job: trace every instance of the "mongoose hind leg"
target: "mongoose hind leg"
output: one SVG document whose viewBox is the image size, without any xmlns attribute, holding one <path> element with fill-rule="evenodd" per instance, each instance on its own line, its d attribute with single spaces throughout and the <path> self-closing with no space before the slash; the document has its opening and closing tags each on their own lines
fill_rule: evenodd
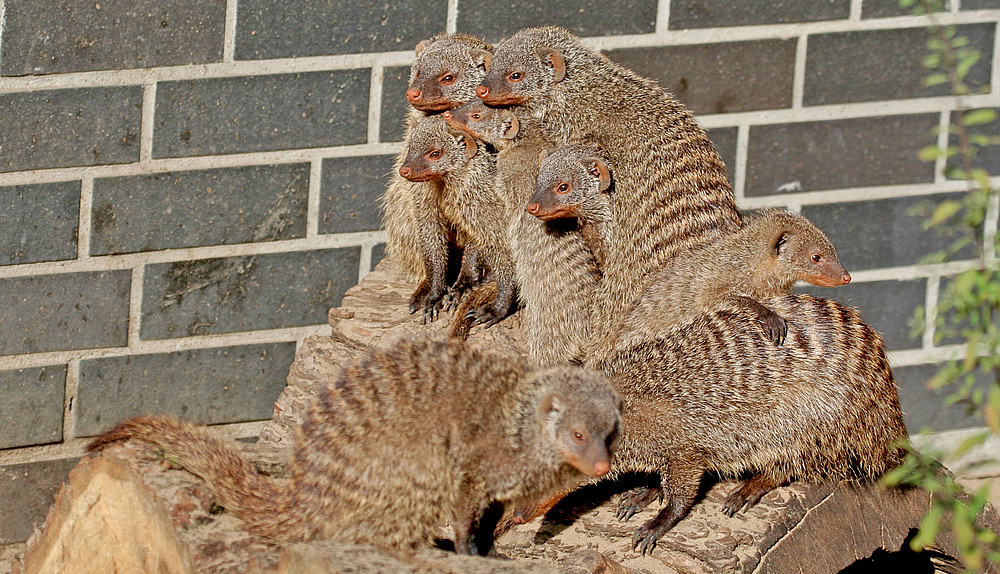
<svg viewBox="0 0 1000 574">
<path fill-rule="evenodd" d="M 759 502 L 763 496 L 775 488 L 783 485 L 786 481 L 777 479 L 769 476 L 758 474 L 745 481 L 741 486 L 733 490 L 727 497 L 721 511 L 732 518 L 737 512 L 747 510 Z"/>
<path fill-rule="evenodd" d="M 512 280 L 502 281 L 498 279 L 497 284 L 497 294 L 493 301 L 483 304 L 468 311 L 461 320 L 463 324 L 462 330 L 466 332 L 474 326 L 481 324 L 488 327 L 494 325 L 513 313 L 517 310 L 516 291 L 516 286 Z"/>
<path fill-rule="evenodd" d="M 620 499 L 616 516 L 621 521 L 627 521 L 634 515 L 648 506 L 655 500 L 663 503 L 664 495 L 662 486 L 642 486 L 633 489 L 622 495 Z"/>
</svg>

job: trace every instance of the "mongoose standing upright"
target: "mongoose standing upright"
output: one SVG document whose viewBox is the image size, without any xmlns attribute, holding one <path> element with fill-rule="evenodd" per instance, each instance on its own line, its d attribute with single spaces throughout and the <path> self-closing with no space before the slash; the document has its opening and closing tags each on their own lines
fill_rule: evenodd
<svg viewBox="0 0 1000 574">
<path fill-rule="evenodd" d="M 768 491 L 789 481 L 831 479 L 872 480 L 901 462 L 901 444 L 907 435 L 895 385 L 880 335 L 861 322 L 856 312 L 836 302 L 799 294 L 763 300 L 763 304 L 788 319 L 788 332 L 784 345 L 774 345 L 757 326 L 756 313 L 740 307 L 700 315 L 676 330 L 617 350 L 599 366 L 612 380 L 623 398 L 623 437 L 613 460 L 613 473 L 637 472 L 659 474 L 660 482 L 631 491 L 620 501 L 619 518 L 626 519 L 658 498 L 666 498 L 665 506 L 635 533 L 632 543 L 644 552 L 654 549 L 657 539 L 685 515 L 695 500 L 703 473 L 710 470 L 727 477 L 752 476 L 727 497 L 723 509 L 729 516 L 756 503 Z"/>
<path fill-rule="evenodd" d="M 455 530 L 456 552 L 485 554 L 492 542 L 490 525 L 477 524 L 491 503 L 510 503 L 551 493 L 586 476 L 597 477 L 607 473 L 618 433 L 621 403 L 602 374 L 576 367 L 532 368 L 514 357 L 475 350 L 459 339 L 441 340 L 403 340 L 346 365 L 338 379 L 323 387 L 305 412 L 295 440 L 293 455 L 288 467 L 289 481 L 283 483 L 257 473 L 233 443 L 218 438 L 211 430 L 163 416 L 141 416 L 124 421 L 88 445 L 91 452 L 117 440 L 137 439 L 159 446 L 186 468 L 205 479 L 223 506 L 244 520 L 252 532 L 274 542 L 333 540 L 401 549 L 429 546 L 442 522 L 450 520 Z"/>
<path fill-rule="evenodd" d="M 508 221 L 507 210 L 494 188 L 495 158 L 474 138 L 451 129 L 441 115 L 424 118 L 412 131 L 406 159 L 399 168 L 400 174 L 411 181 L 430 182 L 424 189 L 430 194 L 416 201 L 418 216 L 436 219 L 435 225 L 441 230 L 455 228 L 460 239 L 475 250 L 487 262 L 498 288 L 493 300 L 474 309 L 460 319 L 468 327 L 478 323 L 492 324 L 509 315 L 515 308 L 517 287 L 506 232 Z M 443 277 L 444 268 L 440 268 L 436 276 Z M 443 283 L 437 285 L 443 289 Z"/>
<path fill-rule="evenodd" d="M 742 306 L 758 314 L 758 320 L 774 342 L 780 345 L 786 333 L 786 321 L 762 305 L 761 300 L 790 293 L 796 280 L 827 287 L 837 287 L 852 280 L 840 263 L 836 250 L 828 238 L 805 217 L 780 210 L 767 210 L 744 221 L 741 228 L 706 245 L 679 254 L 660 270 L 651 273 L 646 288 L 635 301 L 624 322 L 629 328 L 623 336 L 635 339 L 664 333 L 702 313 L 721 309 L 725 306 Z M 545 221 L 564 218 L 578 218 L 582 234 L 593 252 L 604 252 L 601 225 L 611 219 L 611 171 L 597 150 L 575 146 L 553 154 L 544 161 L 537 191 L 526 207 L 528 212 Z"/>
<path fill-rule="evenodd" d="M 402 271 L 419 284 L 410 301 L 410 312 L 422 310 L 425 318 L 433 320 L 447 292 L 446 278 L 437 273 L 453 276 L 449 271 L 450 255 L 455 246 L 447 230 L 440 227 L 440 220 L 419 211 L 418 200 L 428 195 L 427 183 L 407 181 L 398 171 L 406 157 L 406 145 L 396 159 L 391 181 L 382 197 L 383 219 L 388 253 Z M 411 68 L 410 81 L 407 98 L 413 106 L 406 120 L 404 143 L 408 143 L 412 129 L 425 115 L 456 107 L 475 97 L 475 89 L 484 74 L 493 47 L 474 37 L 462 34 L 442 34 L 420 42 L 416 49 L 416 60 Z M 480 274 L 473 250 L 465 254 L 469 259 L 462 259 L 463 267 L 456 286 L 459 295 L 468 282 L 475 282 Z"/>
<path fill-rule="evenodd" d="M 723 162 L 690 112 L 653 82 L 582 46 L 577 38 L 560 27 L 522 29 L 498 45 L 477 95 L 489 106 L 523 106 L 542 122 L 546 134 L 556 145 L 592 140 L 603 148 L 618 171 L 613 214 L 622 235 L 621 250 L 611 249 L 606 255 L 601 286 L 594 310 L 597 346 L 606 345 L 618 321 L 641 290 L 647 275 L 684 250 L 704 244 L 739 227 L 740 218 Z"/>
<path fill-rule="evenodd" d="M 517 109 L 492 109 L 475 100 L 444 114 L 451 125 L 498 148 L 496 188 L 506 201 L 510 212 L 509 240 L 522 304 L 522 322 L 531 359 L 542 364 L 583 363 L 590 336 L 591 309 L 600 278 L 594 258 L 579 236 L 559 223 L 545 224 L 525 213 L 524 205 L 534 192 L 540 153 L 550 147 L 535 119 L 518 116 Z"/>
</svg>

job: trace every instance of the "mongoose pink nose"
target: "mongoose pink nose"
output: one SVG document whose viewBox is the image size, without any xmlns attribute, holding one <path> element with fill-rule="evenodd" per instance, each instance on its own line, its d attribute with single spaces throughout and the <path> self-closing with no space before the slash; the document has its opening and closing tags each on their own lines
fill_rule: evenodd
<svg viewBox="0 0 1000 574">
<path fill-rule="evenodd" d="M 537 203 L 531 202 L 526 205 L 526 210 L 533 215 L 537 215 L 540 210 L 541 206 Z"/>
<path fill-rule="evenodd" d="M 411 168 L 407 166 L 401 166 L 399 169 L 399 174 L 403 177 L 405 178 L 410 176 L 411 174 Z"/>
<path fill-rule="evenodd" d="M 442 115 L 445 120 L 448 120 L 452 118 L 453 117 L 450 111 L 444 111 Z"/>
<path fill-rule="evenodd" d="M 846 284 L 850 283 L 851 279 L 852 279 L 850 274 L 846 272 L 845 272 L 842 277 L 842 284 Z"/>
<path fill-rule="evenodd" d="M 489 94 L 489 88 L 484 85 L 479 85 L 476 89 L 476 93 L 477 97 L 482 98 L 486 98 Z"/>
<path fill-rule="evenodd" d="M 603 461 L 595 463 L 593 468 L 594 476 L 599 477 L 606 475 L 610 470 L 610 463 Z"/>
<path fill-rule="evenodd" d="M 416 88 L 411 88 L 407 90 L 406 95 L 407 100 L 414 103 L 420 101 L 422 95 L 420 90 Z"/>
</svg>

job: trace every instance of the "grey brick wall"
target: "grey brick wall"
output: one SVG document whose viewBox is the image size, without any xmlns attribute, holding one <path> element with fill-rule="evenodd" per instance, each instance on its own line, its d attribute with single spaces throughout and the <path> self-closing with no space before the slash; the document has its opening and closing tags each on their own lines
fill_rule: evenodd
<svg viewBox="0 0 1000 574">
<path fill-rule="evenodd" d="M 464 31 L 495 41 L 525 25 L 564 25 L 615 60 L 655 79 L 697 112 L 729 168 L 741 207 L 780 206 L 803 212 L 829 233 L 856 281 L 837 290 L 810 290 L 860 306 L 864 318 L 886 335 L 911 429 L 951 429 L 976 424 L 959 407 L 940 408 L 940 395 L 925 389 L 932 362 L 957 353 L 950 341 L 935 345 L 931 329 L 914 338 L 908 324 L 914 308 L 926 304 L 933 318 L 938 292 L 964 264 L 922 265 L 919 258 L 942 244 L 907 213 L 916 202 L 962 192 L 963 185 L 943 178 L 943 163 L 922 163 L 915 154 L 923 145 L 948 143 L 931 130 L 947 123 L 957 103 L 939 89 L 922 86 L 926 16 L 910 16 L 892 0 L 828 0 L 800 2 L 697 0 L 569 0 L 557 4 L 516 0 L 449 0 L 424 4 L 245 0 L 141 0 L 127 4 L 70 0 L 0 0 L 0 544 L 23 540 L 44 513 L 53 492 L 90 437 L 123 416 L 146 409 L 222 425 L 233 436 L 253 436 L 280 392 L 298 340 L 327 331 L 324 313 L 384 255 L 377 200 L 400 146 L 408 71 L 414 43 L 437 32 Z M 995 0 L 956 0 L 934 18 L 957 26 L 984 55 L 969 77 L 985 93 L 968 98 L 969 106 L 1000 108 L 1000 4 Z M 976 160 L 1000 176 L 1000 149 L 990 149 Z M 995 234 L 999 209 L 993 204 L 986 226 Z M 984 129 L 1000 134 L 1000 120 Z"/>
</svg>

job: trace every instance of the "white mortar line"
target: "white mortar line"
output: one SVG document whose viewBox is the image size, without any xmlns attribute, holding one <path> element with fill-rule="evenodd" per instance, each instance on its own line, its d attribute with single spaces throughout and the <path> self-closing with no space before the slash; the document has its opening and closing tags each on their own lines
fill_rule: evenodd
<svg viewBox="0 0 1000 574">
<path fill-rule="evenodd" d="M 403 145 L 399 142 L 373 144 L 356 144 L 339 146 L 219 155 L 153 159 L 145 163 L 137 163 L 44 169 L 5 173 L 0 173 L 0 186 L 65 181 L 88 177 L 112 177 L 183 171 L 203 170 L 219 168 L 254 166 L 268 164 L 308 163 L 317 157 L 331 158 L 338 157 L 356 157 L 374 155 L 395 155 Z"/>
<path fill-rule="evenodd" d="M 79 360 L 72 360 L 67 363 L 64 393 L 64 403 L 63 424 L 62 441 L 70 440 L 73 436 L 75 428 L 75 422 L 73 414 L 75 401 L 76 389 L 78 388 L 79 376 Z"/>
<path fill-rule="evenodd" d="M 311 239 L 317 237 L 319 224 L 321 199 L 322 165 L 322 158 L 315 158 L 310 165 L 310 170 L 307 205 L 307 224 L 306 237 Z"/>
<path fill-rule="evenodd" d="M 928 276 L 926 281 L 925 308 L 925 320 L 922 344 L 925 349 L 930 349 L 934 347 L 934 338 L 936 327 L 936 318 L 937 318 L 941 276 L 940 274 L 933 274 Z"/>
<path fill-rule="evenodd" d="M 803 35 L 799 37 L 796 47 L 793 74 L 793 80 L 792 109 L 801 109 L 803 105 L 808 43 L 809 35 Z"/>
<path fill-rule="evenodd" d="M 384 74 L 384 68 L 380 66 L 372 66 L 371 73 L 370 88 L 368 106 L 368 122 L 367 141 L 369 144 L 378 143 L 380 139 L 381 105 Z"/>
<path fill-rule="evenodd" d="M 857 22 L 861 21 L 862 17 L 862 0 L 851 0 L 849 16 L 848 19 L 853 22 Z"/>
<path fill-rule="evenodd" d="M 984 225 L 985 262 L 990 265 L 996 268 L 1000 254 L 996 250 L 998 227 L 1000 224 L 1000 191 L 997 184 L 993 184 L 994 191 L 988 201 L 987 210 Z"/>
<path fill-rule="evenodd" d="M 912 349 L 896 351 L 890 351 L 887 353 L 888 359 L 892 368 L 941 362 L 963 358 L 966 354 L 966 349 L 964 345 L 953 345 L 944 347 L 937 347 L 929 349 Z"/>
<path fill-rule="evenodd" d="M 128 318 L 127 348 L 135 348 L 141 346 L 142 342 L 140 336 L 140 332 L 142 321 L 142 306 L 145 266 L 140 264 L 133 267 L 131 277 Z"/>
<path fill-rule="evenodd" d="M 992 73 L 991 92 L 994 94 L 1000 94 L 1000 22 L 994 30 L 994 37 L 995 41 L 993 49 L 993 60 L 991 69 Z"/>
<path fill-rule="evenodd" d="M 2 42 L 4 34 L 6 21 L 6 9 L 5 0 L 0 0 L 0 70 L 2 70 Z"/>
<path fill-rule="evenodd" d="M 74 260 L 0 266 L 0 279 L 53 274 L 134 269 L 138 265 L 217 258 L 319 250 L 343 247 L 356 247 L 364 244 L 384 241 L 384 231 L 367 231 L 362 232 L 321 235 L 311 238 L 228 245 L 205 246 L 115 255 L 94 256 Z"/>
<path fill-rule="evenodd" d="M 950 108 L 941 110 L 938 127 L 938 133 L 935 144 L 939 151 L 939 157 L 936 158 L 934 164 L 934 175 L 936 183 L 943 183 L 948 180 L 945 175 L 945 170 L 947 166 L 947 160 L 946 153 L 950 132 Z"/>
<path fill-rule="evenodd" d="M 669 32 L 670 0 L 658 0 L 657 15 L 654 28 L 655 36 L 659 38 L 664 39 L 668 36 Z"/>
<path fill-rule="evenodd" d="M 445 31 L 448 33 L 454 33 L 457 31 L 458 5 L 458 0 L 447 0 L 446 25 Z"/>
<path fill-rule="evenodd" d="M 361 245 L 360 259 L 359 264 L 358 281 L 359 283 L 367 276 L 371 269 L 371 259 L 373 243 L 366 243 Z"/>
<path fill-rule="evenodd" d="M 920 264 L 855 271 L 851 270 L 852 283 L 859 283 L 883 281 L 905 281 L 940 276 L 954 275 L 977 267 L 977 262 L 973 260 L 965 260 L 936 264 Z"/>
<path fill-rule="evenodd" d="M 737 129 L 735 164 L 733 167 L 733 179 L 734 191 L 737 203 L 741 205 L 745 203 L 744 193 L 746 182 L 747 161 L 749 141 L 749 126 L 745 124 L 741 124 Z"/>
<path fill-rule="evenodd" d="M 292 342 L 316 335 L 330 335 L 330 326 L 324 323 L 310 326 L 283 328 L 259 331 L 238 332 L 171 339 L 139 341 L 135 346 L 47 352 L 30 354 L 0 356 L 0 370 L 11 370 L 63 364 L 73 361 L 103 358 L 202 350 L 233 346 L 242 346 Z"/>
<path fill-rule="evenodd" d="M 153 138 L 155 126 L 156 83 L 148 83 L 144 85 L 140 125 L 139 144 L 140 148 L 139 159 L 139 163 L 144 164 L 149 163 L 152 159 Z"/>
<path fill-rule="evenodd" d="M 821 190 L 796 193 L 776 193 L 764 196 L 743 197 L 743 206 L 747 209 L 758 209 L 764 207 L 780 206 L 793 201 L 806 205 L 841 203 L 849 203 L 861 201 L 910 197 L 941 193 L 958 193 L 966 190 L 965 181 L 950 180 L 939 183 L 920 183 Z M 1000 176 L 994 179 L 1000 183 Z"/>
<path fill-rule="evenodd" d="M 93 187 L 93 178 L 85 176 L 81 182 L 81 191 L 79 209 L 77 248 L 77 257 L 80 259 L 88 259 L 90 255 L 91 229 L 92 217 Z"/>
<path fill-rule="evenodd" d="M 223 44 L 223 62 L 233 62 L 234 60 L 238 2 L 235 0 L 227 0 L 225 18 L 225 24 Z"/>
</svg>

